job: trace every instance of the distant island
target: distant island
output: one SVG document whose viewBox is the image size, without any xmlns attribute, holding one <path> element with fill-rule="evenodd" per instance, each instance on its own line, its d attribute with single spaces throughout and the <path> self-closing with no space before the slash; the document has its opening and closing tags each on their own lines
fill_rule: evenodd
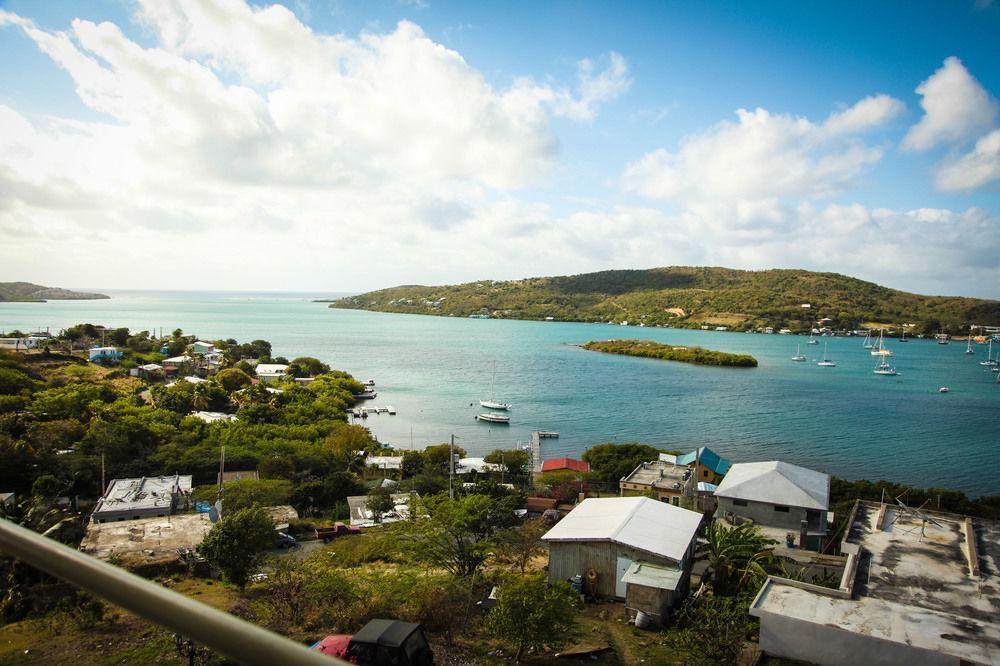
<svg viewBox="0 0 1000 666">
<path fill-rule="evenodd" d="M 571 276 L 530 278 L 510 281 L 487 280 L 451 286 L 399 286 L 338 299 L 328 307 L 445 316 L 575 321 L 689 328 L 709 327 L 730 330 L 788 329 L 792 333 L 809 332 L 823 318 L 835 330 L 850 330 L 872 326 L 906 327 L 907 334 L 968 333 L 971 325 L 1000 326 L 1000 301 L 974 298 L 915 295 L 843 275 L 792 269 L 749 271 L 715 267 L 668 267 L 639 270 L 613 270 Z"/>
<path fill-rule="evenodd" d="M 682 362 L 703 365 L 731 367 L 757 367 L 758 362 L 753 356 L 745 354 L 735 354 L 705 349 L 698 347 L 668 345 L 646 340 L 618 339 L 619 340 L 591 341 L 581 345 L 582 349 L 607 353 Z"/>
<path fill-rule="evenodd" d="M 79 292 L 57 287 L 48 287 L 26 282 L 0 282 L 0 302 L 44 302 L 50 300 L 87 300 L 110 299 L 108 295 L 97 293 Z"/>
</svg>

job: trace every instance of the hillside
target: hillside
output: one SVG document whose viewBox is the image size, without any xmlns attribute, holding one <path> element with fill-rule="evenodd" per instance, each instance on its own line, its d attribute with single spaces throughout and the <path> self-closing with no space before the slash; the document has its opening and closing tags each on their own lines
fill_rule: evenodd
<svg viewBox="0 0 1000 666">
<path fill-rule="evenodd" d="M 787 327 L 795 331 L 808 330 L 821 316 L 834 319 L 833 328 L 850 329 L 871 321 L 891 326 L 915 323 L 914 333 L 967 332 L 969 324 L 1000 325 L 1000 301 L 959 297 L 925 296 L 903 292 L 839 274 L 782 269 L 751 271 L 712 267 L 669 267 L 640 270 L 615 270 L 569 276 L 532 278 L 509 281 L 483 281 L 451 286 L 399 286 L 336 300 L 329 307 L 451 316 L 486 315 L 499 318 L 592 321 L 685 327 L 709 325 L 741 330 L 761 326 Z"/>
<path fill-rule="evenodd" d="M 26 282 L 0 282 L 0 302 L 43 302 L 47 300 L 84 300 L 107 299 L 111 297 L 103 294 L 80 292 L 54 287 L 48 287 Z"/>
</svg>

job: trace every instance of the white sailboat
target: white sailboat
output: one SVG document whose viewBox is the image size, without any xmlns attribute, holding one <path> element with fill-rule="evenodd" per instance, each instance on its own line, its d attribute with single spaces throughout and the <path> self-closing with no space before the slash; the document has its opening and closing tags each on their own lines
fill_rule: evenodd
<svg viewBox="0 0 1000 666">
<path fill-rule="evenodd" d="M 806 361 L 806 356 L 802 355 L 800 351 L 800 345 L 797 345 L 796 355 L 792 357 L 792 360 L 796 362 L 802 362 Z"/>
<path fill-rule="evenodd" d="M 871 331 L 870 329 L 866 331 L 866 337 L 863 343 L 863 348 L 872 349 L 874 345 L 871 341 Z"/>
<path fill-rule="evenodd" d="M 810 337 L 807 343 L 807 344 L 812 345 L 817 345 L 818 341 L 814 336 L 813 332 L 810 332 Z"/>
<path fill-rule="evenodd" d="M 993 359 L 992 354 L 992 344 L 993 340 L 991 336 L 989 341 L 988 352 L 988 357 L 986 361 L 981 361 L 979 365 L 992 367 L 1000 365 L 1000 359 Z"/>
<path fill-rule="evenodd" d="M 827 349 L 827 345 L 825 342 L 824 347 L 824 352 L 823 357 L 821 361 L 817 362 L 817 366 L 824 367 L 836 367 L 836 363 L 828 358 Z"/>
<path fill-rule="evenodd" d="M 871 356 L 880 356 L 885 357 L 892 356 L 891 350 L 885 348 L 884 343 L 884 329 L 880 329 L 877 347 L 871 349 Z"/>
<path fill-rule="evenodd" d="M 972 348 L 972 339 L 973 327 L 970 327 L 970 332 L 967 338 L 967 348 L 965 352 L 968 355 L 974 354 L 974 350 Z"/>
<path fill-rule="evenodd" d="M 874 374 L 881 375 L 893 376 L 898 374 L 895 368 L 889 365 L 885 357 L 882 357 L 873 371 Z"/>
<path fill-rule="evenodd" d="M 493 376 L 491 382 L 491 397 L 487 400 L 480 400 L 480 405 L 489 409 L 508 410 L 511 408 L 511 404 L 496 400 L 495 395 L 496 362 L 494 362 L 493 371 Z M 487 421 L 491 419 L 483 419 Z"/>
</svg>

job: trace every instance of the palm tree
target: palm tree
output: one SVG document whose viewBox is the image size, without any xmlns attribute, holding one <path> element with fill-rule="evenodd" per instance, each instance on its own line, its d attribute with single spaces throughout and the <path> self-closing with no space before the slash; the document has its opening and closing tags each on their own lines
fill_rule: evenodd
<svg viewBox="0 0 1000 666">
<path fill-rule="evenodd" d="M 192 395 L 192 408 L 197 411 L 203 410 L 208 406 L 209 394 L 207 383 L 199 383 L 195 385 Z"/>
<path fill-rule="evenodd" d="M 763 535 L 755 525 L 747 523 L 729 528 L 719 521 L 714 521 L 709 526 L 706 533 L 707 543 L 702 546 L 701 554 L 707 557 L 712 574 L 712 586 L 715 594 L 730 595 L 735 593 L 740 585 L 749 579 L 745 574 L 761 566 L 761 561 L 770 556 L 771 546 L 777 542 Z"/>
</svg>

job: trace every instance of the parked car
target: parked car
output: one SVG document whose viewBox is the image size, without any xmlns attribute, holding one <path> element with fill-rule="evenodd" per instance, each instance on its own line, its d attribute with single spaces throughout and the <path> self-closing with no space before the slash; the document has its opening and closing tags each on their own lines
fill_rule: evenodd
<svg viewBox="0 0 1000 666">
<path fill-rule="evenodd" d="M 346 525 L 341 522 L 337 522 L 333 527 L 319 527 L 315 528 L 315 538 L 327 543 L 333 539 L 338 537 L 360 533 L 360 528 Z"/>
<path fill-rule="evenodd" d="M 397 620 L 373 619 L 354 635 L 330 635 L 313 645 L 311 649 L 318 652 L 340 658 L 362 666 L 433 666 L 433 654 L 419 624 Z"/>
<path fill-rule="evenodd" d="M 275 547 L 281 549 L 289 549 L 297 547 L 299 545 L 294 537 L 288 534 L 280 532 L 276 532 Z"/>
</svg>

